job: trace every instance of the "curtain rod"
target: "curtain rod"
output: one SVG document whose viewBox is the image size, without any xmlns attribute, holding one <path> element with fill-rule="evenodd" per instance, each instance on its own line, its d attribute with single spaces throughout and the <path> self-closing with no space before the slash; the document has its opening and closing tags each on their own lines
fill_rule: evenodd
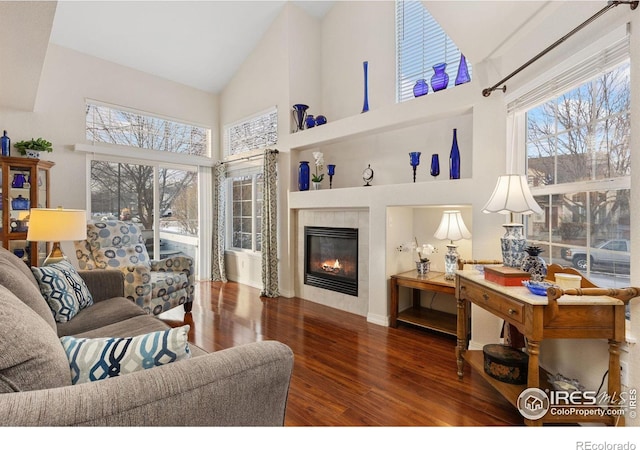
<svg viewBox="0 0 640 450">
<path fill-rule="evenodd" d="M 640 2 L 638 1 L 609 1 L 607 5 L 588 19 L 551 45 L 500 81 L 490 88 L 486 88 L 481 92 L 484 97 L 489 97 L 494 90 L 502 90 L 503 93 L 506 92 L 506 86 L 504 83 L 558 46 L 586 26 L 611 9 L 622 4 L 626 4 L 630 5 L 631 10 L 635 10 Z M 502 88 L 498 88 L 502 85 Z"/>
<path fill-rule="evenodd" d="M 245 157 L 237 158 L 236 158 L 232 160 L 223 161 L 219 161 L 220 164 L 225 164 L 239 162 L 245 160 L 251 160 L 262 157 L 265 155 L 263 154 L 256 154 L 254 155 Z M 278 154 L 279 150 L 275 149 L 269 150 L 269 152 L 274 154 Z"/>
</svg>

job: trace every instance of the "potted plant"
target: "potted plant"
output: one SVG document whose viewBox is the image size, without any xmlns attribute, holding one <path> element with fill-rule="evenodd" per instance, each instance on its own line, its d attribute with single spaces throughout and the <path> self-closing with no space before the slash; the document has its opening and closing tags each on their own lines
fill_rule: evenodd
<svg viewBox="0 0 640 450">
<path fill-rule="evenodd" d="M 39 152 L 53 152 L 52 143 L 42 138 L 37 139 L 32 139 L 27 141 L 23 140 L 15 143 L 14 146 L 19 152 L 21 154 L 31 158 L 39 158 Z"/>
</svg>

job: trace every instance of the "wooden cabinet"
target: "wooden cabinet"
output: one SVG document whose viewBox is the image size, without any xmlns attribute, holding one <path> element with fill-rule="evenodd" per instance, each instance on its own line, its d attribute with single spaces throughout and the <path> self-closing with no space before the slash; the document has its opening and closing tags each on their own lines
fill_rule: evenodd
<svg viewBox="0 0 640 450">
<path fill-rule="evenodd" d="M 27 237 L 29 213 L 31 208 L 49 208 L 50 169 L 54 166 L 53 162 L 36 159 L 17 157 L 0 157 L 0 240 L 2 247 L 10 250 L 20 257 L 29 265 L 38 265 L 39 255 L 47 255 L 46 243 L 27 242 Z"/>
<path fill-rule="evenodd" d="M 486 280 L 480 272 L 473 270 L 459 270 L 457 274 L 456 291 L 458 310 L 458 338 L 456 350 L 459 379 L 463 378 L 465 362 L 480 373 L 490 384 L 516 407 L 523 407 L 521 394 L 534 388 L 534 393 L 543 392 L 548 394 L 552 389 L 547 380 L 547 373 L 539 366 L 540 346 L 543 339 L 607 339 L 609 346 L 609 365 L 607 391 L 611 401 L 600 405 L 586 404 L 556 406 L 550 401 L 551 407 L 541 411 L 540 417 L 531 420 L 524 414 L 526 424 L 600 422 L 610 425 L 624 425 L 624 414 L 622 414 L 620 368 L 620 346 L 625 337 L 625 305 L 631 299 L 640 295 L 640 288 L 612 289 L 588 288 L 563 290 L 550 287 L 546 297 L 533 295 L 524 287 L 504 286 Z M 468 350 L 470 307 L 472 303 L 515 326 L 527 339 L 528 366 L 527 385 L 514 385 L 498 381 L 484 372 L 484 358 L 481 350 Z"/>
<path fill-rule="evenodd" d="M 453 296 L 455 292 L 455 283 L 444 278 L 445 273 L 431 271 L 423 275 L 417 273 L 417 269 L 391 276 L 391 299 L 390 326 L 396 328 L 398 321 L 456 336 L 456 315 L 428 308 L 422 307 L 420 303 L 420 291 L 426 291 L 449 294 Z M 412 307 L 399 312 L 399 287 L 412 288 Z"/>
</svg>

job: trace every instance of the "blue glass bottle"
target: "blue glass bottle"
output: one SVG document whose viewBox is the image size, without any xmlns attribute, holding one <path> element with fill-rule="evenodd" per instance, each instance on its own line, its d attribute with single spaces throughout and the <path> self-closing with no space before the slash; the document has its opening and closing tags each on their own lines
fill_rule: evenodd
<svg viewBox="0 0 640 450">
<path fill-rule="evenodd" d="M 299 166 L 298 175 L 298 179 L 299 191 L 305 191 L 309 190 L 310 180 L 310 170 L 308 161 L 301 161 Z"/>
<path fill-rule="evenodd" d="M 10 156 L 10 139 L 8 135 L 7 137 L 7 132 L 5 129 L 2 137 L 0 137 L 1 143 L 1 155 L 4 156 Z"/>
<path fill-rule="evenodd" d="M 450 154 L 450 179 L 460 179 L 460 154 L 458 145 L 457 140 L 457 129 L 453 128 L 453 139 L 452 146 Z"/>
</svg>

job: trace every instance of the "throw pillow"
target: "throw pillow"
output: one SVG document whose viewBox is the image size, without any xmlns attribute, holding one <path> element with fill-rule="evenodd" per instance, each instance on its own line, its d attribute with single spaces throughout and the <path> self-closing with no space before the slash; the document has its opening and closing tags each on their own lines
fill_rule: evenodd
<svg viewBox="0 0 640 450">
<path fill-rule="evenodd" d="M 189 358 L 191 353 L 188 343 L 189 324 L 184 326 L 127 338 L 78 338 L 70 336 L 60 338 L 70 364 L 72 383 L 77 384 L 100 380 L 154 367 Z"/>
<path fill-rule="evenodd" d="M 66 322 L 70 320 L 81 310 L 93 304 L 93 298 L 86 284 L 72 264 L 67 261 L 61 261 L 56 263 L 40 267 L 32 267 L 31 269 L 39 285 L 41 293 L 47 302 L 54 316 L 55 322 Z"/>
</svg>

